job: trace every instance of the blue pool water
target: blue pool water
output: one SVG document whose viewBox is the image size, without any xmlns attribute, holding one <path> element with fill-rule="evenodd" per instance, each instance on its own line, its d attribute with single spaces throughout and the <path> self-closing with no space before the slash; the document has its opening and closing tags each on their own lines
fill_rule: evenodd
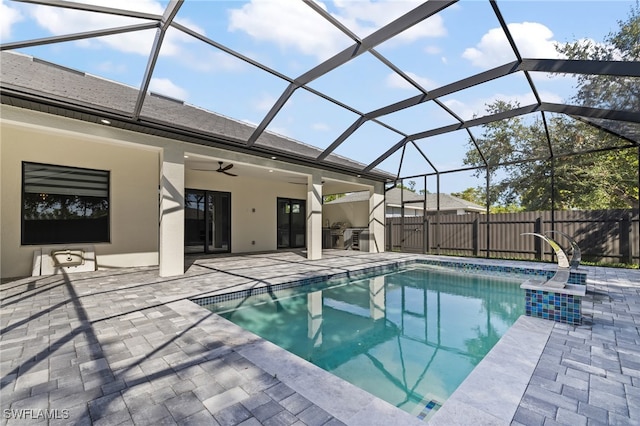
<svg viewBox="0 0 640 426">
<path fill-rule="evenodd" d="M 396 272 L 349 282 L 344 281 L 328 282 L 322 285 L 309 285 L 211 304 L 206 307 L 246 329 L 385 400 L 421 418 L 430 417 L 446 400 L 524 311 L 524 299 L 520 287 L 521 279 L 453 273 L 417 265 Z"/>
</svg>

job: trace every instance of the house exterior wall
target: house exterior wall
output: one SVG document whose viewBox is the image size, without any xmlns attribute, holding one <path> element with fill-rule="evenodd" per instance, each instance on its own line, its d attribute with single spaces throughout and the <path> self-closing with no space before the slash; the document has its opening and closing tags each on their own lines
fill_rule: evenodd
<svg viewBox="0 0 640 426">
<path fill-rule="evenodd" d="M 362 201 L 347 203 L 323 204 L 323 226 L 326 226 L 328 220 L 329 225 L 330 225 L 336 222 L 349 222 L 352 227 L 368 227 L 369 205 L 369 201 Z"/>
<path fill-rule="evenodd" d="M 271 181 L 240 176 L 234 177 L 228 177 L 214 172 L 200 171 L 188 171 L 185 180 L 185 187 L 189 189 L 198 189 L 231 192 L 231 247 L 232 253 L 239 253 L 257 251 L 277 250 L 277 197 L 305 200 L 307 196 L 306 191 L 306 186 L 288 184 L 284 182 Z"/>
<path fill-rule="evenodd" d="M 386 217 L 402 217 L 402 211 L 401 207 L 396 207 L 387 205 L 386 210 Z M 405 217 L 412 216 L 423 216 L 423 210 L 421 209 L 413 208 L 405 206 L 404 212 Z"/>
<path fill-rule="evenodd" d="M 0 276 L 5 278 L 31 275 L 33 254 L 39 246 L 21 244 L 22 162 L 31 162 L 110 171 L 110 242 L 94 244 L 97 265 L 100 269 L 139 266 L 160 266 L 160 273 L 169 276 L 183 273 L 183 251 L 184 231 L 182 210 L 175 216 L 175 208 L 183 209 L 184 188 L 231 192 L 231 246 L 232 253 L 272 250 L 277 248 L 277 197 L 308 200 L 307 186 L 291 184 L 283 181 L 238 176 L 233 178 L 210 172 L 189 170 L 184 167 L 184 156 L 194 155 L 244 164 L 249 167 L 272 168 L 313 177 L 320 187 L 324 178 L 341 185 L 374 186 L 375 182 L 317 169 L 179 141 L 2 105 L 0 117 L 0 226 Z M 368 227 L 369 207 L 367 202 L 355 209 L 345 218 L 354 226 Z M 319 229 L 326 221 L 325 216 L 312 227 Z M 166 223 L 166 214 L 171 214 L 171 225 L 161 226 Z M 160 195 L 175 204 L 160 203 Z M 172 170 L 169 176 L 165 169 L 169 164 Z M 320 231 L 309 236 L 320 238 Z"/>
<path fill-rule="evenodd" d="M 30 275 L 32 268 L 33 251 L 39 246 L 21 245 L 22 161 L 104 170 L 110 171 L 110 243 L 96 243 L 95 247 L 97 264 L 101 268 L 152 265 L 158 265 L 158 192 L 159 158 L 158 151 L 91 141 L 77 134 L 52 132 L 47 128 L 14 126 L 3 122 L 1 128 L 0 156 L 1 170 L 1 223 L 2 227 L 1 248 L 1 277 L 12 277 Z"/>
</svg>

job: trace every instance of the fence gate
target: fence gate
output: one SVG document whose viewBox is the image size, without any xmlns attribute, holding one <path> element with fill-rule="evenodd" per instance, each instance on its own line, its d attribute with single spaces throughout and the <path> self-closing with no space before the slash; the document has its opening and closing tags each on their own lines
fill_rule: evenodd
<svg viewBox="0 0 640 426">
<path fill-rule="evenodd" d="M 406 252 L 421 253 L 425 253 L 425 242 L 427 238 L 427 234 L 425 234 L 425 226 L 423 217 L 420 216 L 416 217 L 404 217 L 404 231 L 403 228 L 403 222 L 401 217 L 387 218 L 387 250 L 392 250 Z"/>
</svg>

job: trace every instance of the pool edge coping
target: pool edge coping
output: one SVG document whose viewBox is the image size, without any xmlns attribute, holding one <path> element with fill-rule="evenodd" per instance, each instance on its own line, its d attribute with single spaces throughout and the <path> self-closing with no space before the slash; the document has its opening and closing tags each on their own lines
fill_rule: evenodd
<svg viewBox="0 0 640 426">
<path fill-rule="evenodd" d="M 225 348 L 218 348 L 217 352 L 232 351 L 243 357 L 340 421 L 348 425 L 357 425 L 368 426 L 396 424 L 399 419 L 405 426 L 418 426 L 427 424 L 416 417 L 323 369 L 235 324 L 197 304 L 185 299 L 167 304 L 168 307 L 190 321 L 205 329 L 210 327 L 219 333 L 222 328 L 227 337 L 224 342 Z"/>
<path fill-rule="evenodd" d="M 554 322 L 523 315 L 513 324 L 463 382 L 445 402 L 440 409 L 427 420 L 423 421 L 383 400 L 277 346 L 207 310 L 195 300 L 206 297 L 189 298 L 188 302 L 249 334 L 245 338 L 251 340 L 250 347 L 263 346 L 273 346 L 270 350 L 284 351 L 279 355 L 287 359 L 291 356 L 309 366 L 308 374 L 317 369 L 329 375 L 325 379 L 335 378 L 354 393 L 363 392 L 373 398 L 371 402 L 375 404 L 381 412 L 372 416 L 370 408 L 358 412 L 365 417 L 354 423 L 355 418 L 345 418 L 340 412 L 335 410 L 335 405 L 344 404 L 344 399 L 334 399 L 329 405 L 320 403 L 312 396 L 309 400 L 331 414 L 337 419 L 349 424 L 372 424 L 387 416 L 390 406 L 394 412 L 405 414 L 420 424 L 440 425 L 463 424 L 480 421 L 489 424 L 510 424 L 523 396 L 554 326 Z M 386 273 L 414 264 L 455 263 L 459 260 L 482 265 L 496 265 L 489 259 L 478 259 L 449 257 L 444 261 L 438 256 L 423 257 L 417 256 L 395 261 L 384 261 L 379 265 L 336 274 L 321 274 L 298 280 L 271 284 L 262 282 L 260 286 L 237 291 L 261 291 L 273 285 L 298 286 L 322 282 L 340 275 L 345 278 L 364 276 L 382 268 Z M 274 365 L 265 365 L 279 377 L 287 379 L 284 383 L 303 395 L 310 390 L 305 386 L 299 386 L 294 377 L 289 377 L 278 362 Z M 497 362 L 495 358 L 508 356 L 513 360 L 518 360 L 517 367 L 509 376 L 507 383 L 495 378 L 504 377 L 504 357 Z M 245 343 L 239 351 L 244 351 L 250 361 L 262 368 L 264 364 L 259 353 L 252 352 L 245 348 Z M 521 349 L 532 342 L 536 342 L 525 358 L 515 357 Z M 549 266 L 541 263 L 539 270 L 548 271 Z"/>
<path fill-rule="evenodd" d="M 461 273 L 473 273 L 482 271 L 483 275 L 503 277 L 507 274 L 515 273 L 527 276 L 545 276 L 549 278 L 553 275 L 554 271 L 544 264 L 538 265 L 541 267 L 518 267 L 498 265 L 484 259 L 480 261 L 470 262 L 465 258 L 458 258 L 452 257 L 446 260 L 436 256 L 429 256 L 429 258 L 419 257 L 411 257 L 400 260 L 383 262 L 379 265 L 339 272 L 318 274 L 313 273 L 308 277 L 278 282 L 271 282 L 261 281 L 256 284 L 250 282 L 233 291 L 221 289 L 189 298 L 193 302 L 201 306 L 222 301 L 216 299 L 229 299 L 243 298 L 272 290 L 276 291 L 303 286 L 323 283 L 330 280 L 353 279 L 363 279 L 372 274 L 385 274 L 394 272 L 402 268 L 421 264 L 436 267 L 452 268 Z M 580 276 L 583 283 L 578 285 L 586 285 L 586 272 L 576 270 L 572 272 L 573 277 Z M 475 268 L 469 268 L 471 264 Z"/>
<path fill-rule="evenodd" d="M 511 424 L 523 396 L 554 327 L 554 322 L 522 315 L 516 321 L 455 391 L 429 421 L 428 425 L 477 424 Z M 505 359 L 510 360 L 509 364 L 505 364 Z M 528 352 L 522 352 L 525 347 Z"/>
</svg>

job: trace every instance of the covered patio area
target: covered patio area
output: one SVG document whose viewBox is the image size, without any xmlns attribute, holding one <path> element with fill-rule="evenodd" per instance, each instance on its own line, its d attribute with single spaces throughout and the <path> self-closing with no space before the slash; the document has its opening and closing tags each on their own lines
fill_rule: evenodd
<svg viewBox="0 0 640 426">
<path fill-rule="evenodd" d="M 12 425 L 28 419 L 51 424 L 351 424 L 421 424 L 416 418 L 245 331 L 189 301 L 194 297 L 298 280 L 437 257 L 424 255 L 326 250 L 321 260 L 309 260 L 299 251 L 188 258 L 184 276 L 161 279 L 157 267 L 133 268 L 11 280 L 1 284 L 2 305 L 0 346 L 3 424 Z M 639 346 L 640 271 L 586 266 L 588 290 L 582 312 L 590 319 L 582 327 L 555 325 L 548 321 L 522 317 L 498 344 L 492 358 L 511 353 L 514 361 L 531 356 L 522 345 L 535 340 L 542 343 L 526 377 L 519 396 L 510 392 L 509 400 L 463 382 L 464 392 L 456 392 L 429 423 L 433 424 L 476 423 L 507 424 L 538 424 L 547 419 L 569 424 L 606 423 L 633 423 L 640 420 L 640 353 Z M 496 378 L 495 362 L 482 362 L 471 375 Z M 491 262 L 485 259 L 466 259 L 471 262 Z M 544 265 L 517 261 L 517 265 Z"/>
</svg>

